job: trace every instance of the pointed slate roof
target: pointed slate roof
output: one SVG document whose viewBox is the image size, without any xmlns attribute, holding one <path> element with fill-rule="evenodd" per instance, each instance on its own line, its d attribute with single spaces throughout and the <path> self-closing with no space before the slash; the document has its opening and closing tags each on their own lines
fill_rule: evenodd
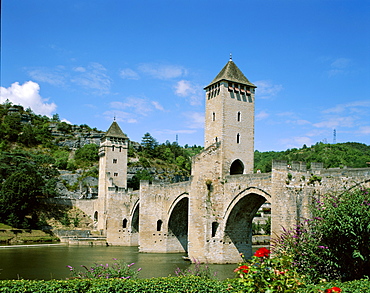
<svg viewBox="0 0 370 293">
<path fill-rule="evenodd" d="M 251 86 L 252 87 L 257 87 L 252 83 L 250 82 L 232 60 L 229 60 L 227 64 L 224 67 L 209 85 L 204 88 L 208 88 L 211 85 L 220 81 L 224 80 L 228 81 L 242 84 Z"/>
<path fill-rule="evenodd" d="M 113 121 L 113 122 L 108 130 L 105 135 L 105 137 L 111 137 L 122 138 L 126 138 L 127 140 L 127 136 L 124 134 L 116 121 Z"/>
</svg>

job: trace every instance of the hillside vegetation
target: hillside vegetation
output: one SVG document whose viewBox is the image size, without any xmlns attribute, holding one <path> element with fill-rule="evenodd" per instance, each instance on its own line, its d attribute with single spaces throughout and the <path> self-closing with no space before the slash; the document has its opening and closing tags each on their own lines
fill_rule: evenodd
<svg viewBox="0 0 370 293">
<path fill-rule="evenodd" d="M 7 223 L 15 227 L 27 228 L 45 224 L 40 217 L 40 209 L 44 198 L 60 196 L 57 192 L 57 185 L 64 184 L 66 189 L 78 192 L 82 185 L 85 178 L 98 178 L 98 145 L 104 132 L 85 125 L 71 125 L 60 120 L 57 113 L 51 118 L 33 113 L 31 109 L 25 109 L 21 106 L 6 102 L 0 105 L 0 222 Z M 159 143 L 148 133 L 144 133 L 141 143 L 131 142 L 128 153 L 129 159 L 129 166 L 128 186 L 138 190 L 140 180 L 161 180 L 167 182 L 175 182 L 189 179 L 191 168 L 191 157 L 202 151 L 203 147 L 199 146 L 181 146 L 174 142 Z M 337 168 L 349 167 L 360 168 L 367 167 L 370 160 L 370 146 L 361 143 L 349 142 L 334 144 L 318 143 L 310 147 L 304 146 L 299 149 L 291 149 L 279 152 L 263 152 L 255 151 L 255 171 L 270 172 L 272 160 L 303 161 L 310 167 L 310 162 L 323 162 L 325 168 L 339 167 Z M 78 179 L 73 184 L 60 177 L 61 172 L 66 173 L 76 173 Z M 90 185 L 86 187 L 95 187 Z"/>
</svg>

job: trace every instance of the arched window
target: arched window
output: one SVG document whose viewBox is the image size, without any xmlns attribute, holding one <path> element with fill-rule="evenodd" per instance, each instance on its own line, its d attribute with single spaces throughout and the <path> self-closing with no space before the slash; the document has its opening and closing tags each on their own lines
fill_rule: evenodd
<svg viewBox="0 0 370 293">
<path fill-rule="evenodd" d="M 214 111 L 212 114 L 212 121 L 215 121 L 215 115 L 216 115 Z"/>
<path fill-rule="evenodd" d="M 236 137 L 236 141 L 238 145 L 240 142 L 240 134 L 238 133 Z"/>
<path fill-rule="evenodd" d="M 98 222 L 98 213 L 99 212 L 95 211 L 94 216 L 94 221 L 97 222 Z"/>
<path fill-rule="evenodd" d="M 238 159 L 236 160 L 231 164 L 230 171 L 230 175 L 243 174 L 244 170 L 244 166 L 242 162 Z"/>
<path fill-rule="evenodd" d="M 128 222 L 126 218 L 125 218 L 122 223 L 122 228 L 127 228 L 127 222 Z"/>
<path fill-rule="evenodd" d="M 158 220 L 157 223 L 157 231 L 161 231 L 162 229 L 162 222 L 163 224 L 162 220 Z"/>
<path fill-rule="evenodd" d="M 217 222 L 212 222 L 212 237 L 215 237 L 217 230 L 217 229 L 219 225 Z"/>
</svg>

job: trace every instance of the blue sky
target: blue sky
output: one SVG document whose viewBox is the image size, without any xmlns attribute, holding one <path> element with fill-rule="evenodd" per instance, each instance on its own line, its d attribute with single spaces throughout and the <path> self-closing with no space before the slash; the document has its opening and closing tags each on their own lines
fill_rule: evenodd
<svg viewBox="0 0 370 293">
<path fill-rule="evenodd" d="M 32 109 L 35 113 L 51 116 L 57 112 L 62 119 L 76 125 L 85 124 L 106 131 L 115 117 L 122 129 L 132 140 L 139 141 L 147 131 L 160 142 L 179 140 L 179 145 L 203 145 L 204 129 L 204 86 L 208 85 L 228 61 L 231 52 L 234 61 L 250 81 L 257 85 L 255 108 L 255 149 L 262 151 L 278 151 L 296 147 L 309 146 L 321 141 L 332 143 L 336 129 L 336 142 L 354 141 L 370 145 L 370 1 L 342 0 L 249 1 L 159 0 L 86 0 L 63 1 L 57 0 L 3 0 L 1 10 L 1 103 L 6 99 Z"/>
</svg>

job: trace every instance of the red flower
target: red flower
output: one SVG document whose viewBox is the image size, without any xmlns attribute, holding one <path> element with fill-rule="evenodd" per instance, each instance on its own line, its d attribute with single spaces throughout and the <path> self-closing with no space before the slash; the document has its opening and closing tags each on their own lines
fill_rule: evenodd
<svg viewBox="0 0 370 293">
<path fill-rule="evenodd" d="M 255 252 L 254 256 L 259 257 L 268 257 L 270 253 L 270 250 L 266 249 L 268 248 L 263 247 L 261 248 L 260 248 Z"/>
<path fill-rule="evenodd" d="M 242 271 L 244 273 L 248 273 L 249 269 L 250 268 L 246 265 L 243 265 L 239 267 L 234 270 L 234 272 Z"/>
<path fill-rule="evenodd" d="M 327 289 L 326 288 L 325 293 L 330 293 L 339 292 L 343 291 L 338 287 L 333 287 L 329 289 Z"/>
</svg>

